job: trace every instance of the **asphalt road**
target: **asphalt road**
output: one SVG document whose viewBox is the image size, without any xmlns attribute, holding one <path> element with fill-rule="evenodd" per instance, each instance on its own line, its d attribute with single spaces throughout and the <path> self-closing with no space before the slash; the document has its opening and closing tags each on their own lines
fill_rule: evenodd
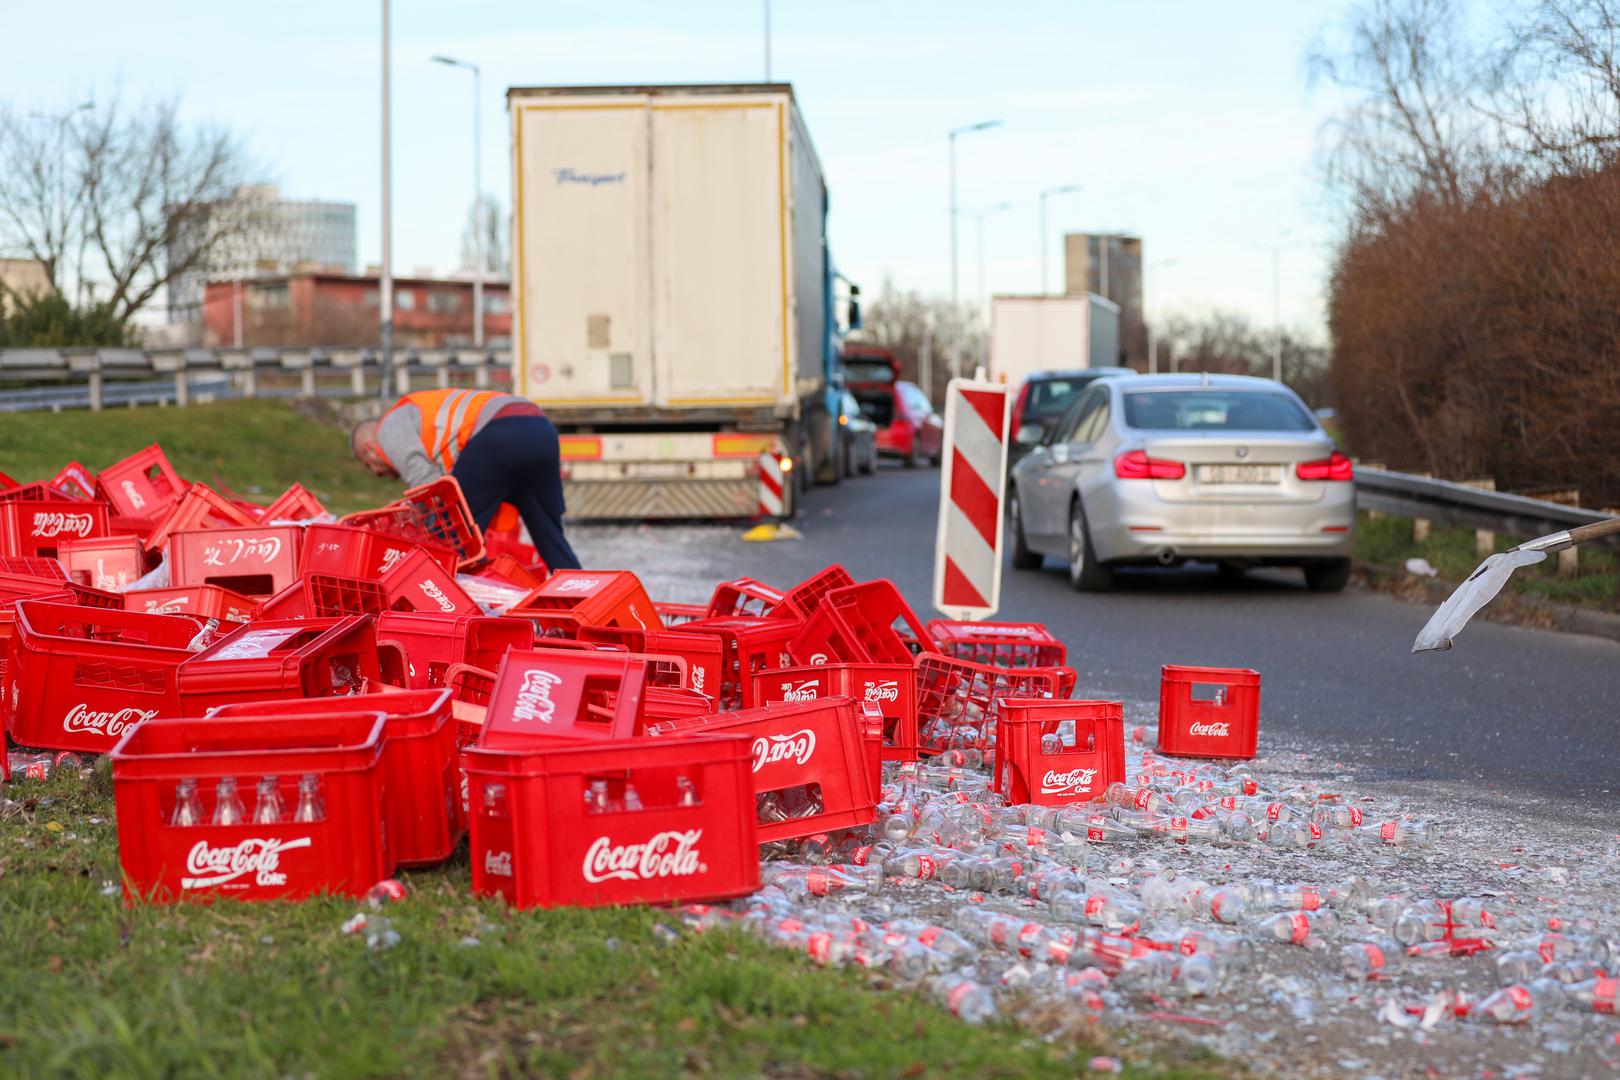
<svg viewBox="0 0 1620 1080">
<path fill-rule="evenodd" d="M 1061 564 L 1050 558 L 1042 571 L 1004 570 L 1000 619 L 1043 622 L 1070 647 L 1070 664 L 1080 672 L 1078 695 L 1120 698 L 1142 710 L 1157 702 L 1159 668 L 1166 663 L 1251 667 L 1262 673 L 1262 731 L 1303 739 L 1314 749 L 1375 768 L 1387 780 L 1459 782 L 1526 796 L 1609 805 L 1620 803 L 1620 642 L 1476 621 L 1448 653 L 1413 656 L 1409 647 L 1430 609 L 1354 588 L 1338 595 L 1309 593 L 1295 571 L 1258 571 L 1233 582 L 1199 567 L 1124 572 L 1108 594 L 1073 593 Z M 648 571 L 675 571 L 688 597 L 705 594 L 713 581 L 746 574 L 785 587 L 836 561 L 858 578 L 892 578 L 923 616 L 931 588 L 939 473 L 884 464 L 877 475 L 813 491 L 798 522 L 802 540 L 761 544 L 740 543 L 740 528 L 651 529 L 656 545 Z M 592 529 L 581 529 L 576 542 L 587 565 L 594 565 Z"/>
</svg>

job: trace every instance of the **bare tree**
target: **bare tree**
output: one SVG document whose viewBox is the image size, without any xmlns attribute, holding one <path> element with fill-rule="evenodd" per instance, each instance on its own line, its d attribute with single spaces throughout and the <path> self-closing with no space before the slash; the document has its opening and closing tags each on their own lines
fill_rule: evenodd
<svg viewBox="0 0 1620 1080">
<path fill-rule="evenodd" d="M 64 114 L 51 131 L 12 111 L 0 113 L 0 243 L 41 260 L 56 294 L 94 300 L 120 319 L 128 319 L 172 280 L 205 263 L 222 244 L 251 232 L 258 224 L 252 209 L 216 212 L 253 168 L 238 141 L 226 131 L 210 127 L 186 128 L 179 119 L 178 101 L 171 100 L 126 111 L 117 100 Z"/>
<path fill-rule="evenodd" d="M 510 273 L 507 216 L 496 199 L 485 194 L 481 207 L 476 204 L 469 207 L 461 242 L 461 263 L 464 268 L 473 269 L 479 267 L 478 242 L 481 233 L 483 242 L 483 273 L 505 279 Z"/>
<path fill-rule="evenodd" d="M 1576 172 L 1612 166 L 1620 155 L 1620 4 L 1613 0 L 1538 0 L 1511 26 L 1504 52 L 1497 63 L 1495 91 L 1489 112 L 1501 125 L 1505 141 L 1547 171 Z"/>
<path fill-rule="evenodd" d="M 949 300 L 898 289 L 890 278 L 885 278 L 878 292 L 867 299 L 863 314 L 862 340 L 889 349 L 900 362 L 903 378 L 931 384 L 937 402 L 942 401 L 946 384 L 955 371 L 952 362 L 962 374 L 971 376 L 976 366 L 987 362 L 987 332 L 976 308 L 964 304 L 953 308 Z M 925 355 L 931 360 L 930 378 L 923 380 L 920 366 Z"/>
</svg>

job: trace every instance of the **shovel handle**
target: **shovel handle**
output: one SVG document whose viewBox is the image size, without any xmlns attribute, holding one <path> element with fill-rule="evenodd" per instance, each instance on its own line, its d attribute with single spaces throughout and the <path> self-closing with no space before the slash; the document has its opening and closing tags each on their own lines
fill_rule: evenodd
<svg viewBox="0 0 1620 1080">
<path fill-rule="evenodd" d="M 1611 535 L 1620 534 L 1620 516 L 1582 526 L 1569 530 L 1569 540 L 1572 545 L 1576 545 L 1592 540 Z"/>
</svg>

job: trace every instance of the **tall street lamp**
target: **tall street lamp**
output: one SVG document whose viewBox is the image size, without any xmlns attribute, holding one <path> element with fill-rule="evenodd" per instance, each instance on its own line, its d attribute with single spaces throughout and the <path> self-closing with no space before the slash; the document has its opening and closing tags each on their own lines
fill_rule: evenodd
<svg viewBox="0 0 1620 1080">
<path fill-rule="evenodd" d="M 381 32 L 381 260 L 379 276 L 379 339 L 382 375 L 379 396 L 386 403 L 394 392 L 393 337 L 393 280 L 391 262 L 391 149 L 390 74 L 390 0 L 382 0 Z"/>
<path fill-rule="evenodd" d="M 1272 264 L 1273 335 L 1272 350 L 1272 377 L 1274 381 L 1282 382 L 1282 328 L 1280 318 L 1280 255 L 1283 250 L 1306 245 L 1302 242 L 1285 243 L 1282 238 L 1286 238 L 1291 230 L 1284 229 L 1279 234 L 1279 240 L 1272 242 L 1252 242 L 1250 246 L 1270 251 Z"/>
<path fill-rule="evenodd" d="M 1040 210 L 1039 220 L 1041 264 L 1041 292 L 1044 296 L 1048 291 L 1048 264 L 1049 244 L 1047 220 L 1047 201 L 1050 196 L 1080 192 L 1083 186 L 1076 184 L 1070 184 L 1051 188 L 1041 191 L 1039 196 Z"/>
<path fill-rule="evenodd" d="M 441 55 L 431 57 L 433 62 L 470 71 L 473 77 L 473 118 L 474 154 L 473 171 L 475 191 L 474 209 L 475 263 L 473 284 L 474 326 L 474 345 L 481 348 L 485 344 L 483 284 L 486 262 L 484 220 L 482 211 L 481 158 L 481 128 L 479 110 L 481 99 L 481 70 L 477 64 Z"/>
<path fill-rule="evenodd" d="M 991 129 L 1000 126 L 1002 121 L 998 119 L 984 121 L 952 129 L 948 132 L 949 161 L 951 299 L 953 311 L 959 303 L 958 270 L 956 167 L 955 145 L 959 135 Z"/>
<path fill-rule="evenodd" d="M 1148 361 L 1148 370 L 1149 374 L 1158 372 L 1157 340 L 1152 321 L 1148 315 L 1147 299 L 1148 301 L 1151 270 L 1156 268 L 1171 267 L 1178 264 L 1178 259 L 1166 258 L 1148 262 L 1143 270 L 1143 290 L 1142 313 L 1147 339 Z"/>
<path fill-rule="evenodd" d="M 976 227 L 977 289 L 978 304 L 982 312 L 986 306 L 985 283 L 984 233 L 984 220 L 995 213 L 1010 209 L 1011 203 L 1003 202 L 993 206 L 977 210 L 960 211 L 965 215 L 974 219 Z"/>
</svg>

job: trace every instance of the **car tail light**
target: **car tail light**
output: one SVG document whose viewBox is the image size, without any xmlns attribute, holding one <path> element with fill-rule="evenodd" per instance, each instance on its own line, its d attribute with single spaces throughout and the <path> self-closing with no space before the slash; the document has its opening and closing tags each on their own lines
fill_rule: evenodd
<svg viewBox="0 0 1620 1080">
<path fill-rule="evenodd" d="M 1336 481 L 1347 482 L 1353 480 L 1353 468 L 1350 458 L 1335 450 L 1328 458 L 1299 463 L 1296 467 L 1296 474 L 1299 480 L 1316 481 Z"/>
<path fill-rule="evenodd" d="M 1165 479 L 1170 480 L 1184 478 L 1186 470 L 1184 464 L 1173 460 L 1152 458 L 1142 451 L 1132 451 L 1119 455 L 1114 462 L 1114 472 L 1119 479 Z"/>
</svg>

